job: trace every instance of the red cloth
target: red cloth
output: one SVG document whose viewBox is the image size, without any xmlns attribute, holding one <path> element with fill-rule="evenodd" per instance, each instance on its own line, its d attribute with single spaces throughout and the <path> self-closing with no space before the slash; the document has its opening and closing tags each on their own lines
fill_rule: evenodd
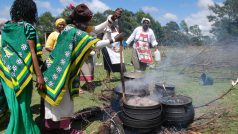
<svg viewBox="0 0 238 134">
<path fill-rule="evenodd" d="M 53 121 L 50 119 L 46 119 L 45 122 L 45 127 L 48 128 L 53 129 L 68 128 L 70 124 L 70 119 L 59 121 Z"/>
</svg>

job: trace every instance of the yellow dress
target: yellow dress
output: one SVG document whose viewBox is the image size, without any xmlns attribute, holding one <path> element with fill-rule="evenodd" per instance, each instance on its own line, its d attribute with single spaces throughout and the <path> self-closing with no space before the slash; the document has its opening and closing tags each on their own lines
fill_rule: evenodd
<svg viewBox="0 0 238 134">
<path fill-rule="evenodd" d="M 54 49 L 57 42 L 57 39 L 59 35 L 59 32 L 57 31 L 52 32 L 48 37 L 45 45 L 46 48 Z"/>
</svg>

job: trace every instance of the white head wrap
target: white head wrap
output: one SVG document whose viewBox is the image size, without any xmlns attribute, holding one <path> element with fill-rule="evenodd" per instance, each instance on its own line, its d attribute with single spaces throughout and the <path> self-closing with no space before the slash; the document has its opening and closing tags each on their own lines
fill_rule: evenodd
<svg viewBox="0 0 238 134">
<path fill-rule="evenodd" d="M 149 21 L 150 24 L 150 19 L 149 18 L 145 18 L 143 17 L 141 21 L 142 25 L 144 21 Z"/>
</svg>

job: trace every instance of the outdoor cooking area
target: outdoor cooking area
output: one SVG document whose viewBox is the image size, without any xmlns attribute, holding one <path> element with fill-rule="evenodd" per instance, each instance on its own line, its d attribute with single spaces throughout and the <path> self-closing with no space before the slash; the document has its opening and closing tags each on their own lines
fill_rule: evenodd
<svg viewBox="0 0 238 134">
<path fill-rule="evenodd" d="M 111 104 L 113 110 L 118 112 L 118 115 L 122 122 L 124 126 L 127 133 L 156 133 L 161 131 L 161 126 L 168 128 L 171 128 L 175 130 L 180 130 L 189 126 L 193 122 L 195 114 L 193 105 L 192 104 L 192 98 L 182 95 L 177 95 L 175 86 L 171 84 L 164 82 L 148 81 L 146 77 L 142 77 L 133 79 L 131 78 L 125 81 L 125 92 L 124 94 L 121 84 L 114 89 L 114 93 L 113 98 Z M 138 75 L 136 71 L 132 77 Z M 126 73 L 126 77 L 128 78 L 130 74 Z"/>
<path fill-rule="evenodd" d="M 167 47 L 165 51 L 166 55 L 158 65 L 150 66 L 145 72 L 137 71 L 132 71 L 131 65 L 127 65 L 127 71 L 121 75 L 120 73 L 114 74 L 114 78 L 109 82 L 102 79 L 104 71 L 100 65 L 95 68 L 98 73 L 94 82 L 96 89 L 93 91 L 86 92 L 82 95 L 74 99 L 75 103 L 75 112 L 73 121 L 71 127 L 74 129 L 82 130 L 87 134 L 188 134 L 212 133 L 227 132 L 236 132 L 237 115 L 237 105 L 236 101 L 237 91 L 237 69 L 236 46 L 231 45 L 230 47 L 217 46 L 211 47 L 204 46 L 204 47 L 171 48 Z M 130 55 L 131 50 L 124 50 Z M 228 55 L 226 51 L 230 52 Z"/>
<path fill-rule="evenodd" d="M 110 89 L 102 91 L 102 98 L 109 98 L 110 103 L 108 103 L 113 111 L 116 112 L 123 127 L 123 132 L 127 134 L 138 134 L 142 133 L 155 134 L 160 133 L 164 134 L 177 133 L 188 133 L 217 132 L 216 129 L 222 130 L 224 125 L 235 122 L 237 115 L 236 109 L 237 105 L 232 103 L 230 99 L 237 95 L 237 77 L 236 73 L 237 69 L 236 54 L 235 46 L 230 46 L 226 48 L 222 46 L 217 46 L 206 48 L 201 47 L 196 49 L 186 48 L 177 50 L 171 49 L 167 50 L 167 57 L 157 66 L 152 66 L 149 71 L 143 72 L 127 72 L 123 74 L 124 78 L 124 90 L 121 79 L 112 86 L 108 84 Z M 235 131 L 231 124 L 230 132 Z M 226 60 L 227 55 L 231 60 Z M 226 54 L 226 50 L 230 52 L 230 54 Z M 109 90 L 113 90 L 114 91 L 109 93 Z"/>
<path fill-rule="evenodd" d="M 75 112 L 71 126 L 74 130 L 82 130 L 87 134 L 187 134 L 214 133 L 237 132 L 236 128 L 238 119 L 237 103 L 237 97 L 238 93 L 237 86 L 238 81 L 237 68 L 238 64 L 237 57 L 237 47 L 233 45 L 228 46 L 199 47 L 175 48 L 166 47 L 166 57 L 163 57 L 161 62 L 154 66 L 150 66 L 145 72 L 136 71 L 134 72 L 131 66 L 127 65 L 127 72 L 123 73 L 123 78 L 120 73 L 113 74 L 113 78 L 110 82 L 104 81 L 102 77 L 104 72 L 101 65 L 95 68 L 98 73 L 95 77 L 97 78 L 94 82 L 96 87 L 94 91 L 87 91 L 74 99 L 75 103 Z M 39 96 L 33 93 L 32 100 L 32 109 L 34 118 L 39 125 L 41 124 L 41 118 L 39 114 Z M 5 130 L 9 116 L 7 112 L 1 118 L 1 124 L 0 129 Z M 130 50 L 125 50 L 130 56 Z M 127 63 L 130 61 L 124 61 Z"/>
</svg>

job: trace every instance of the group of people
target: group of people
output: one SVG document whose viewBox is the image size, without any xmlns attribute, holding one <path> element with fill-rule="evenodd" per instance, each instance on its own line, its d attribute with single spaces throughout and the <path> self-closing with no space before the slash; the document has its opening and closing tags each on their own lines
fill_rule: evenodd
<svg viewBox="0 0 238 134">
<path fill-rule="evenodd" d="M 44 62 L 42 59 L 42 47 L 38 40 L 37 32 L 33 25 L 37 20 L 37 8 L 34 0 L 15 0 L 10 10 L 11 20 L 6 22 L 2 30 L 2 45 L 0 63 L 0 78 L 11 115 L 9 123 L 6 132 L 8 134 L 37 134 L 41 132 L 33 120 L 30 108 L 33 86 L 33 73 L 36 77 L 36 86 L 39 93 L 44 101 L 44 108 L 45 128 L 50 128 L 66 130 L 70 129 L 70 121 L 73 114 L 74 108 L 72 97 L 81 92 L 72 84 L 83 79 L 89 82 L 93 80 L 93 66 L 89 67 L 92 63 L 89 57 L 98 49 L 102 49 L 104 57 L 104 64 L 108 74 L 107 76 L 110 80 L 110 72 L 118 72 L 121 70 L 119 58 L 120 56 L 119 51 L 120 43 L 124 38 L 124 34 L 119 32 L 116 22 L 121 15 L 122 9 L 118 8 L 113 15 L 108 16 L 106 21 L 96 26 L 88 26 L 89 22 L 92 18 L 92 11 L 84 4 L 80 4 L 75 7 L 71 6 L 71 11 L 66 20 L 62 18 L 57 19 L 55 23 L 57 30 L 49 35 L 46 45 L 46 49 L 50 54 Z M 134 66 L 135 70 L 145 71 L 146 64 L 153 62 L 149 44 L 153 46 L 157 45 L 153 31 L 149 28 L 150 20 L 147 18 L 142 18 L 142 26 L 136 28 L 126 42 L 128 45 L 134 40 L 132 62 Z M 91 34 L 104 33 L 102 41 Z"/>
</svg>

